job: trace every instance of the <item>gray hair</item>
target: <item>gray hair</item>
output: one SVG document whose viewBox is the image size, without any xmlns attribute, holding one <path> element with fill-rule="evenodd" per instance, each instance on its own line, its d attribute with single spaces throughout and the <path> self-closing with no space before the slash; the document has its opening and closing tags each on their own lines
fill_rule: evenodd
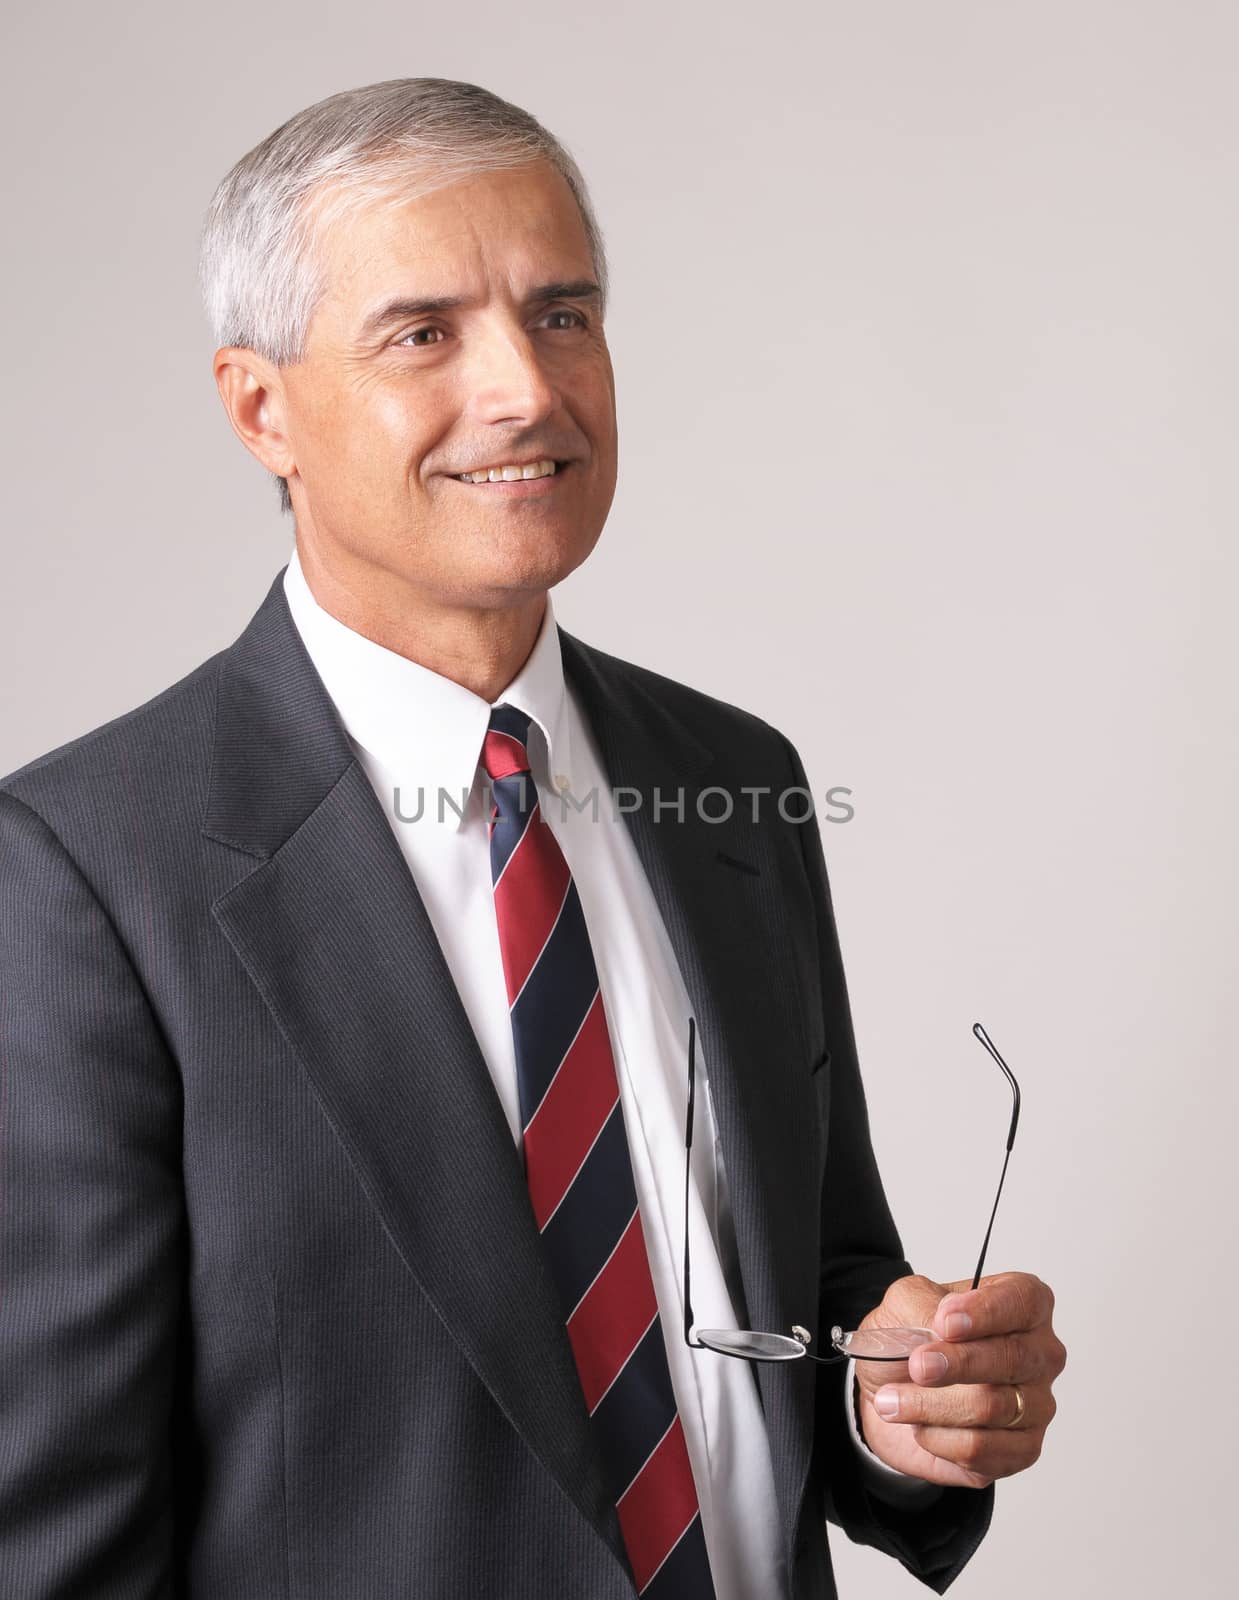
<svg viewBox="0 0 1239 1600">
<path fill-rule="evenodd" d="M 309 325 L 325 286 L 314 245 L 326 223 L 363 206 L 400 203 L 484 172 L 548 161 L 564 177 L 579 207 L 605 309 L 608 281 L 604 244 L 580 170 L 566 149 L 529 113 L 474 84 L 438 78 L 391 79 L 333 95 L 295 114 L 240 160 L 220 183 L 208 208 L 202 232 L 199 277 L 206 310 L 218 345 L 247 347 L 280 366 L 301 361 Z M 281 506 L 292 510 L 286 480 L 278 476 Z"/>
</svg>

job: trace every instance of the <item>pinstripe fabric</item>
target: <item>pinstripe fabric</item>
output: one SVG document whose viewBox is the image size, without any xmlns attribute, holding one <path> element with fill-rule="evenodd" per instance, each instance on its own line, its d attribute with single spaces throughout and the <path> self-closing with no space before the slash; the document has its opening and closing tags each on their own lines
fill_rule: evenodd
<svg viewBox="0 0 1239 1600">
<path fill-rule="evenodd" d="M 495 798 L 490 827 L 491 869 L 499 936 L 513 1032 L 527 1183 L 537 1225 L 548 1254 L 593 1431 L 614 1498 L 637 1591 L 650 1600 L 714 1600 L 692 1468 L 674 1397 L 631 1166 L 602 996 L 579 897 L 560 847 L 542 817 L 527 751 L 530 717 L 506 703 L 492 710 L 481 759 Z"/>
</svg>

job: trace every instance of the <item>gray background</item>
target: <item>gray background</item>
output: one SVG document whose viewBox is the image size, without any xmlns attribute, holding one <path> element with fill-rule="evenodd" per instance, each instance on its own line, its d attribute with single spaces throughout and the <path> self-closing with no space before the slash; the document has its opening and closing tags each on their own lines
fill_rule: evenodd
<svg viewBox="0 0 1239 1600">
<path fill-rule="evenodd" d="M 212 188 L 233 161 L 293 111 L 335 90 L 401 74 L 468 78 L 524 104 L 566 140 L 589 179 L 612 253 L 621 486 L 601 547 L 555 598 L 570 631 L 757 711 L 795 739 L 816 789 L 852 788 L 856 818 L 824 828 L 881 1165 L 911 1260 L 941 1279 L 971 1274 L 1001 1161 L 1007 1091 L 967 1031 L 982 1018 L 1022 1079 L 1026 1106 L 988 1265 L 1035 1271 L 1053 1285 L 1070 1358 L 1042 1463 L 999 1488 L 993 1532 L 952 1592 L 977 1597 L 1160 1595 L 1179 1579 L 1198 1597 L 1229 1595 L 1236 1305 L 1233 1173 L 1236 888 L 1234 705 L 1236 331 L 1236 11 L 1231 3 L 1120 0 L 719 7 L 647 3 L 597 16 L 576 5 L 215 4 L 196 13 L 126 0 L 7 11 L 0 115 L 6 152 L 2 771 L 142 701 L 237 635 L 291 547 L 272 487 L 229 432 L 209 372 L 212 347 L 193 282 L 197 229 Z M 837 1540 L 842 1594 L 881 1600 L 917 1591 L 901 1568 Z"/>
</svg>

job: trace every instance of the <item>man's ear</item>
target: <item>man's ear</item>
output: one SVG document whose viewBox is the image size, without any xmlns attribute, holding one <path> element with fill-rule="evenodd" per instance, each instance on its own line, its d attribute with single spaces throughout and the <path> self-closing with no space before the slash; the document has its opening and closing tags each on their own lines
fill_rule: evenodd
<svg viewBox="0 0 1239 1600">
<path fill-rule="evenodd" d="M 247 347 L 221 347 L 214 355 L 213 370 L 218 390 L 232 428 L 246 448 L 274 475 L 285 478 L 295 471 L 295 461 L 287 428 L 287 402 L 279 368 Z"/>
</svg>

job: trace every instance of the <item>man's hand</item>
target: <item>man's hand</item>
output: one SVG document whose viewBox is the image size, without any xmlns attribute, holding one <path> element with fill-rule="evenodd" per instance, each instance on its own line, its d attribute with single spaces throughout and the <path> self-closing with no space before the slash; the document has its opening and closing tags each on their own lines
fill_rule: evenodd
<svg viewBox="0 0 1239 1600">
<path fill-rule="evenodd" d="M 1050 1326 L 1055 1297 L 1048 1286 L 1030 1273 L 1005 1272 L 983 1277 L 974 1291 L 970 1279 L 941 1285 L 917 1274 L 891 1283 L 881 1304 L 866 1316 L 860 1327 L 920 1326 L 932 1329 L 937 1339 L 915 1350 L 907 1362 L 856 1361 L 862 1431 L 870 1447 L 888 1466 L 937 1484 L 984 1488 L 996 1478 L 1022 1471 L 1039 1458 L 1046 1429 L 1057 1410 L 1050 1386 L 1066 1364 L 1066 1350 Z M 1012 1427 L 1018 1411 L 1016 1384 L 1025 1407 Z M 953 1320 L 962 1314 L 972 1325 Z"/>
</svg>

